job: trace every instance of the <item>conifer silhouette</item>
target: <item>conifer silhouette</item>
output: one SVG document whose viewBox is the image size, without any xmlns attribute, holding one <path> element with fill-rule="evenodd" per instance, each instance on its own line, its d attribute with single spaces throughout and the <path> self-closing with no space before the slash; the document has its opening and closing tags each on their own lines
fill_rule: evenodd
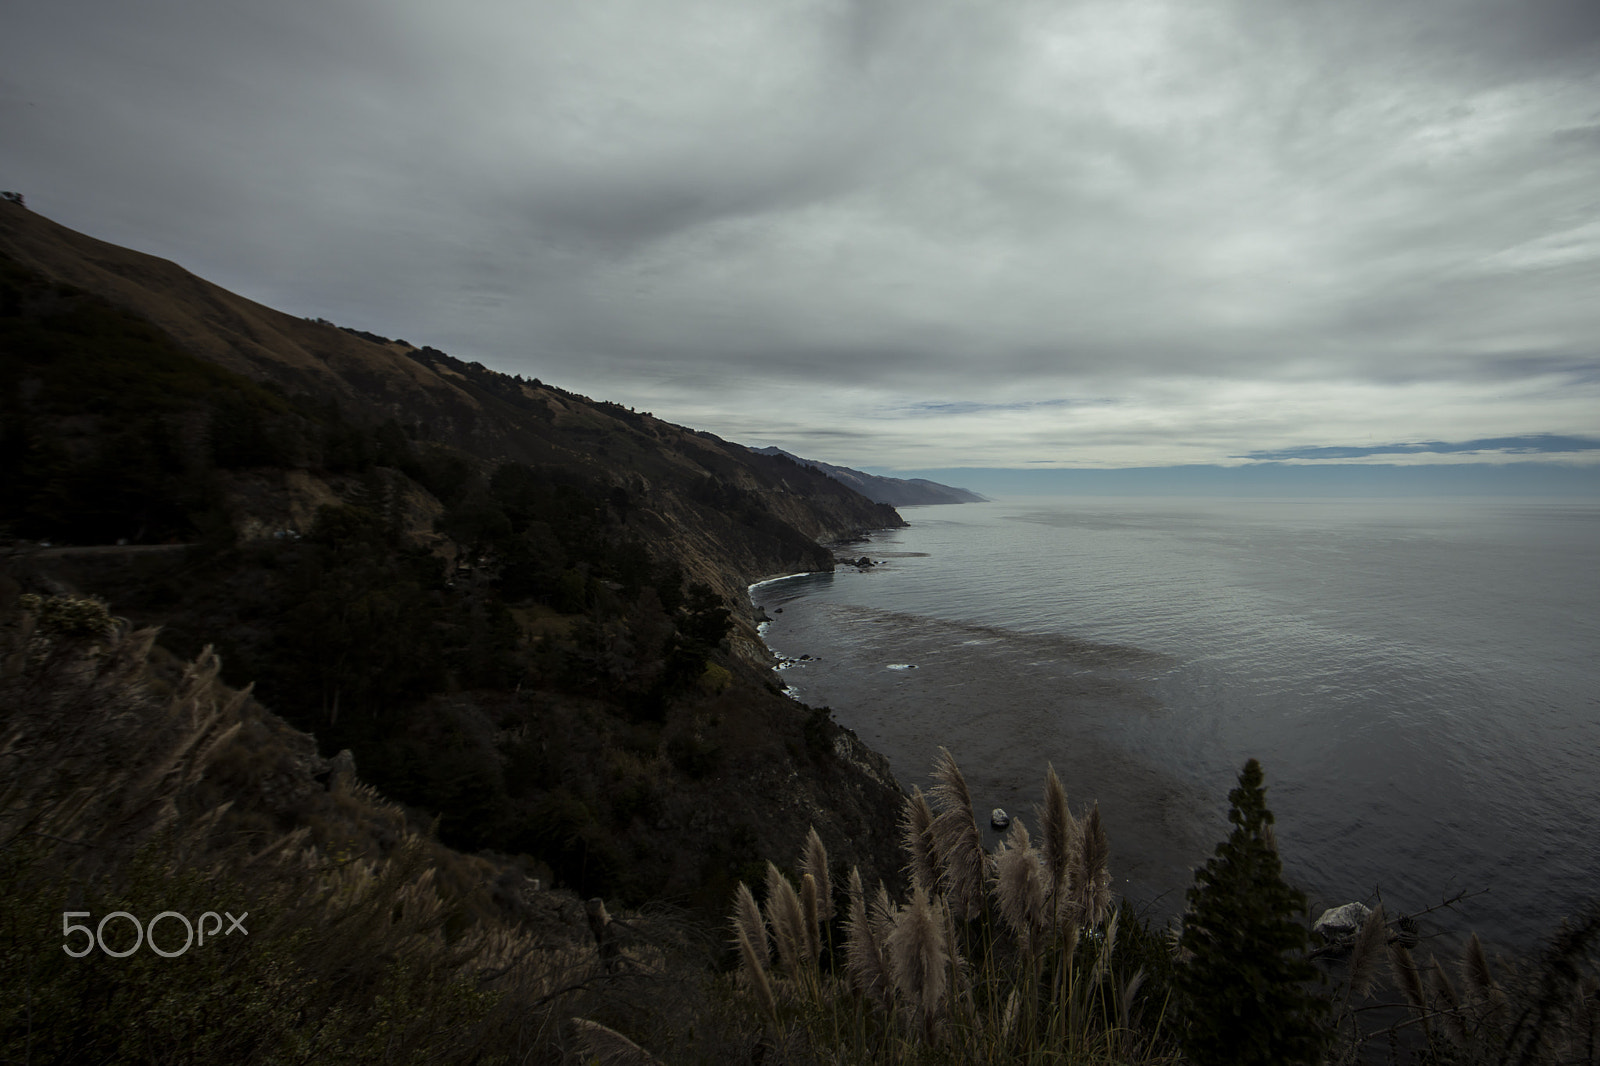
<svg viewBox="0 0 1600 1066">
<path fill-rule="evenodd" d="M 1251 758 L 1239 775 L 1239 787 L 1230 792 L 1232 831 L 1205 866 L 1197 871 L 1180 942 L 1188 958 L 1178 974 L 1179 989 L 1187 1004 L 1186 1052 L 1195 1066 L 1308 1063 L 1318 1061 L 1328 1035 L 1322 1022 L 1329 1003 L 1308 985 L 1318 974 L 1306 955 L 1305 895 L 1283 881 L 1280 861 L 1269 830 L 1274 818 L 1266 806 L 1261 766 Z"/>
</svg>

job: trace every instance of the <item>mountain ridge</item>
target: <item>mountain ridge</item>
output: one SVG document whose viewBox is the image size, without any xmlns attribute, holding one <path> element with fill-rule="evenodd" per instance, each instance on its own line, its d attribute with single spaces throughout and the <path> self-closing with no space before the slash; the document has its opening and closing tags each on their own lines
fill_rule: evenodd
<svg viewBox="0 0 1600 1066">
<path fill-rule="evenodd" d="M 227 292 L 169 262 L 82 236 L 11 203 L 0 205 L 0 531 L 10 542 L 6 566 L 23 592 L 101 596 L 135 625 L 161 627 L 161 646 L 188 659 L 215 645 L 227 683 L 245 686 L 328 756 L 349 747 L 365 780 L 439 825 L 450 846 L 533 856 L 582 893 L 638 900 L 666 895 L 720 912 L 735 879 L 762 855 L 795 853 L 811 825 L 841 842 L 839 858 L 893 884 L 899 877 L 892 809 L 902 795 L 885 762 L 827 714 L 783 696 L 758 633 L 746 586 L 774 574 L 833 569 L 827 542 L 905 523 L 894 511 L 813 470 L 638 412 L 400 342 L 286 315 Z M 106 552 L 46 553 L 37 543 L 108 545 Z M 117 545 L 178 544 L 163 552 L 117 551 Z"/>
<path fill-rule="evenodd" d="M 752 449 L 758 454 L 784 456 L 803 466 L 814 466 L 872 500 L 895 507 L 904 506 L 988 502 L 988 498 L 967 489 L 945 485 L 922 478 L 902 479 L 870 474 L 851 468 L 800 457 L 775 446 Z"/>
</svg>

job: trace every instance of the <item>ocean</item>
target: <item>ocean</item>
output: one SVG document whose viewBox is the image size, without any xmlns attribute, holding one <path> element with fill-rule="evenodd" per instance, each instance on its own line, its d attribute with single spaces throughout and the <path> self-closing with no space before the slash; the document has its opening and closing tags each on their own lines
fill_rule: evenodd
<svg viewBox="0 0 1600 1066">
<path fill-rule="evenodd" d="M 823 707 L 888 758 L 903 785 L 923 784 L 941 744 L 962 766 L 981 816 L 998 805 L 1035 828 L 1047 763 L 1056 766 L 1075 809 L 1097 801 L 1110 833 L 1116 889 L 1159 919 L 1181 912 L 1193 870 L 1227 834 L 1227 794 L 1246 758 L 1262 761 L 1286 874 L 1320 907 L 1381 895 L 1391 913 L 1420 911 L 1464 891 L 1469 897 L 1426 920 L 1445 932 L 1472 929 L 1499 946 L 1529 947 L 1600 888 L 1600 502 L 1538 499 L 1232 499 L 1100 497 L 902 508 L 910 528 L 879 532 L 848 551 L 877 565 L 769 581 L 751 588 L 768 646 L 788 660 L 779 674 L 797 700 Z"/>
</svg>

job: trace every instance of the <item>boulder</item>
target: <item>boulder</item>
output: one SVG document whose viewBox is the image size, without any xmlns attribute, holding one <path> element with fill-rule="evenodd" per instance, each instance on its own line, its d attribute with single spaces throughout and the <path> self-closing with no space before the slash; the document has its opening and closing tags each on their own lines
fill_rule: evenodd
<svg viewBox="0 0 1600 1066">
<path fill-rule="evenodd" d="M 1009 815 L 1001 808 L 996 807 L 991 811 L 991 826 L 996 830 L 1005 830 L 1009 825 L 1011 820 Z"/>
<path fill-rule="evenodd" d="M 1313 925 L 1313 932 L 1320 936 L 1326 944 L 1333 946 L 1350 946 L 1372 910 L 1361 902 L 1351 902 L 1338 907 L 1326 909 Z"/>
</svg>

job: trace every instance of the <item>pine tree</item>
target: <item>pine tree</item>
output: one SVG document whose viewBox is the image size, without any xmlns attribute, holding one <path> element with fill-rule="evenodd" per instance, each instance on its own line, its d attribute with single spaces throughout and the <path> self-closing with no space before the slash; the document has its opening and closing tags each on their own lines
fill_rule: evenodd
<svg viewBox="0 0 1600 1066">
<path fill-rule="evenodd" d="M 1252 758 L 1239 774 L 1239 787 L 1230 792 L 1232 833 L 1195 877 L 1181 941 L 1188 960 L 1181 968 L 1177 979 L 1186 1009 L 1185 1051 L 1196 1066 L 1241 1066 L 1316 1062 L 1325 1046 L 1327 1000 L 1308 985 L 1319 975 L 1307 957 L 1306 896 L 1285 882 L 1270 828 L 1274 818 L 1266 806 L 1261 765 Z"/>
</svg>

